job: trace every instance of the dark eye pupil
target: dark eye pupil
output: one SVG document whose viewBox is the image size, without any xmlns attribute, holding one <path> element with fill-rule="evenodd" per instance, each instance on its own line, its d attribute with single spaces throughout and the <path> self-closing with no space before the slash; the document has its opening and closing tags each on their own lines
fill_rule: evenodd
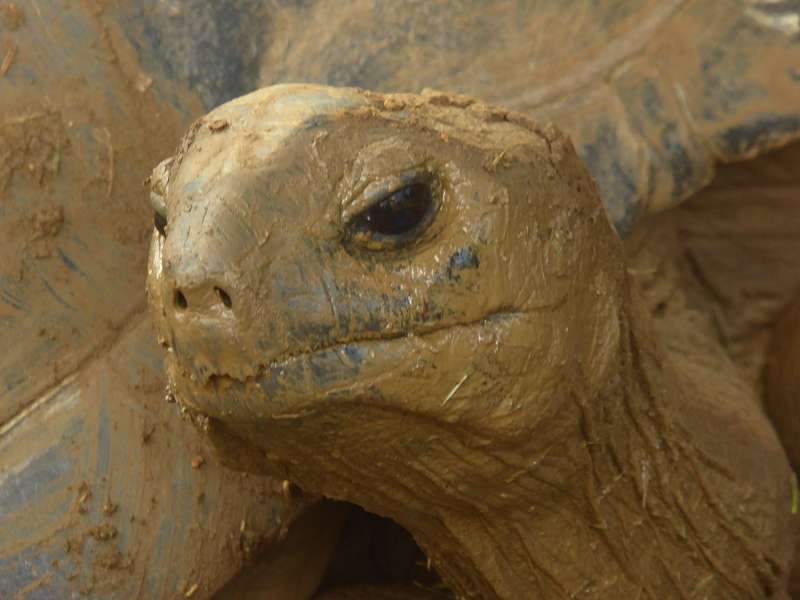
<svg viewBox="0 0 800 600">
<path fill-rule="evenodd" d="M 154 226 L 161 236 L 166 236 L 166 230 L 167 222 L 166 217 L 158 212 L 154 212 Z"/>
<path fill-rule="evenodd" d="M 374 205 L 362 212 L 355 218 L 354 225 L 359 229 L 383 235 L 400 235 L 411 231 L 423 221 L 428 213 L 432 204 L 432 194 L 429 186 L 424 183 L 413 183 L 398 190 L 388 195 Z"/>
</svg>

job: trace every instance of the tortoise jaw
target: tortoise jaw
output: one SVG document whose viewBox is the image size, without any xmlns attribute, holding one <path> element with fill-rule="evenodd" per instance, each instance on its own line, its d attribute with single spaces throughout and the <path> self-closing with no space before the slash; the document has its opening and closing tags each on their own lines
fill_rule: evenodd
<svg viewBox="0 0 800 600">
<path fill-rule="evenodd" d="M 289 418 L 316 410 L 331 400 L 394 404 L 394 394 L 382 392 L 383 384 L 392 379 L 421 376 L 416 365 L 432 362 L 443 344 L 454 335 L 465 335 L 474 339 L 490 337 L 500 330 L 522 322 L 527 312 L 503 308 L 474 321 L 442 325 L 438 323 L 409 332 L 382 332 L 379 336 L 372 333 L 355 336 L 307 351 L 283 354 L 267 363 L 243 370 L 246 374 L 207 370 L 201 374 L 183 358 L 171 354 L 168 363 L 168 374 L 171 385 L 180 401 L 194 410 L 223 421 L 230 419 L 236 421 L 266 418 Z M 444 398 L 452 399 L 454 385 L 448 385 Z M 434 407 L 424 407 L 440 409 L 440 402 Z"/>
</svg>

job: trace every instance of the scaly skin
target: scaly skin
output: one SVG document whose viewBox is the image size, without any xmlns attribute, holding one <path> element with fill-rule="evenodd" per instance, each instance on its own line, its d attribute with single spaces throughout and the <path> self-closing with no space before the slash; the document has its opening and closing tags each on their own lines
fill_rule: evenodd
<svg viewBox="0 0 800 600">
<path fill-rule="evenodd" d="M 239 467 L 264 470 L 289 478 L 307 490 L 352 502 L 394 519 L 411 532 L 457 595 L 473 598 L 784 598 L 791 557 L 789 465 L 772 429 L 748 390 L 725 384 L 734 374 L 730 362 L 703 362 L 704 347 L 669 354 L 652 333 L 650 321 L 630 283 L 620 242 L 607 221 L 594 184 L 567 139 L 554 128 L 465 98 L 439 94 L 382 96 L 357 90 L 280 85 L 221 106 L 193 127 L 176 156 L 153 174 L 153 202 L 167 224 L 152 243 L 148 289 L 176 397 Z M 417 228 L 401 238 L 382 238 L 357 227 L 365 210 L 412 181 L 428 187 L 433 203 Z"/>
</svg>

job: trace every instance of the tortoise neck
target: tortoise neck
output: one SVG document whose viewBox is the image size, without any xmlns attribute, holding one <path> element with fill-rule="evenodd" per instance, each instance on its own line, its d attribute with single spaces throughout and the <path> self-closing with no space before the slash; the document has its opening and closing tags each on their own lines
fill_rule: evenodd
<svg viewBox="0 0 800 600">
<path fill-rule="evenodd" d="M 649 317 L 634 305 L 621 322 L 622 334 L 614 372 L 599 393 L 587 398 L 569 392 L 559 400 L 572 408 L 574 427 L 560 435 L 560 441 L 543 450 L 532 440 L 534 451 L 487 448 L 467 460 L 506 465 L 505 474 L 491 478 L 495 486 L 487 485 L 483 501 L 471 505 L 460 498 L 445 507 L 440 504 L 430 519 L 395 517 L 410 530 L 458 595 L 468 598 L 579 597 L 585 593 L 597 598 L 635 598 L 692 597 L 701 591 L 708 597 L 770 597 L 781 588 L 792 548 L 776 541 L 789 522 L 784 518 L 765 519 L 763 514 L 781 514 L 781 504 L 789 501 L 781 452 L 767 428 L 754 427 L 751 418 L 760 419 L 755 410 L 741 419 L 720 414 L 718 404 L 704 400 L 686 378 L 679 376 L 671 360 L 660 351 L 650 332 Z M 742 449 L 752 437 L 762 437 L 755 456 L 778 466 L 742 471 Z M 723 427 L 729 443 L 719 443 L 717 427 Z"/>
<path fill-rule="evenodd" d="M 436 514 L 437 529 L 417 517 L 402 523 L 409 528 L 458 595 L 469 598 L 577 597 L 590 592 L 602 598 L 647 597 L 650 588 L 655 599 L 665 573 L 656 574 L 630 551 L 648 546 L 647 540 L 658 536 L 651 512 L 655 510 L 674 527 L 687 527 L 673 510 L 666 510 L 656 490 L 673 471 L 673 466 L 686 461 L 670 408 L 682 392 L 670 369 L 636 319 L 623 312 L 619 350 L 611 359 L 617 365 L 601 388 L 588 397 L 583 390 L 562 390 L 561 397 L 552 399 L 563 404 L 563 431 L 543 445 L 534 437 L 516 449 L 504 446 L 482 448 L 466 459 L 494 466 L 495 476 L 482 483 L 485 491 L 480 501 L 469 503 L 462 495 Z M 690 550 L 676 538 L 671 541 L 684 552 Z"/>
<path fill-rule="evenodd" d="M 729 397 L 708 391 L 714 376 L 724 378 L 729 374 L 696 371 L 697 386 L 659 349 L 650 330 L 650 318 L 629 295 L 618 309 L 619 336 L 602 381 L 589 384 L 570 380 L 552 391 L 548 421 L 538 421 L 514 437 L 491 436 L 452 423 L 380 405 L 337 402 L 335 409 L 311 414 L 298 426 L 262 421 L 238 429 L 253 440 L 268 439 L 278 458 L 268 460 L 279 473 L 307 490 L 360 505 L 368 511 L 391 518 L 410 531 L 452 589 L 462 598 L 594 597 L 599 599 L 684 597 L 769 598 L 781 585 L 792 551 L 785 532 L 790 525 L 789 472 L 783 452 L 752 398 Z"/>
</svg>

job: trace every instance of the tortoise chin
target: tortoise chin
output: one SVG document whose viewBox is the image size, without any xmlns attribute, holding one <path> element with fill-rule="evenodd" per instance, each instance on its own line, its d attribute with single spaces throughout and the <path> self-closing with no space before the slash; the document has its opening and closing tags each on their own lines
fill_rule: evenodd
<svg viewBox="0 0 800 600">
<path fill-rule="evenodd" d="M 335 410 L 338 405 L 347 402 L 392 407 L 451 421 L 455 414 L 466 420 L 471 410 L 480 413 L 475 415 L 477 422 L 492 412 L 493 397 L 508 386 L 496 375 L 498 362 L 504 364 L 505 378 L 525 377 L 523 362 L 508 354 L 518 355 L 520 338 L 531 335 L 532 326 L 525 312 L 498 312 L 474 322 L 378 338 L 370 335 L 310 351 L 289 355 L 253 369 L 253 376 L 239 378 L 223 373 L 211 373 L 202 380 L 182 366 L 182 361 L 172 352 L 168 361 L 171 385 L 184 403 L 211 416 L 290 418 L 313 412 Z M 250 412 L 236 412 L 236 408 L 246 406 Z"/>
</svg>

